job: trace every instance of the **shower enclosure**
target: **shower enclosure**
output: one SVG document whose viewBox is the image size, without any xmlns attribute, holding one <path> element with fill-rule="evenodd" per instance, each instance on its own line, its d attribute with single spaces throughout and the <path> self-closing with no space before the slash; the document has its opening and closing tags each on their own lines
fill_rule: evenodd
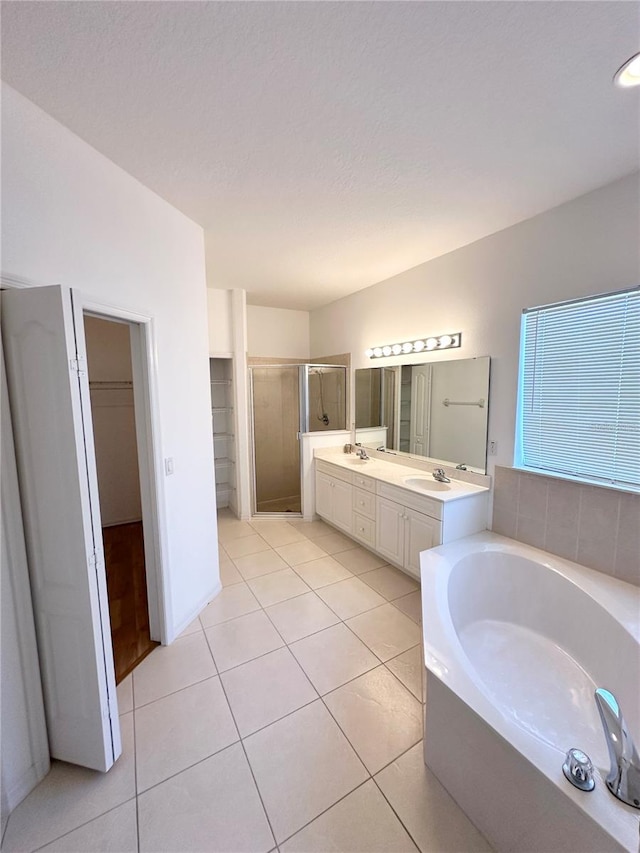
<svg viewBox="0 0 640 853">
<path fill-rule="evenodd" d="M 253 510 L 255 514 L 302 513 L 300 436 L 320 431 L 341 430 L 346 429 L 346 367 L 316 364 L 272 365 L 250 368 L 252 412 L 253 471 L 254 481 Z"/>
</svg>

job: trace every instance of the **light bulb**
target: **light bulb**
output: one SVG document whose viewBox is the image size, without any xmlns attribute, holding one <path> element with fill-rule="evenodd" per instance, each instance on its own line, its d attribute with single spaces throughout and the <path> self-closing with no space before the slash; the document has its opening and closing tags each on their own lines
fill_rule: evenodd
<svg viewBox="0 0 640 853">
<path fill-rule="evenodd" d="M 627 88 L 640 85 L 640 52 L 625 62 L 617 72 L 614 77 L 614 81 L 616 85 L 623 88 Z"/>
<path fill-rule="evenodd" d="M 419 352 L 423 350 L 425 345 L 423 340 L 414 341 L 413 348 L 415 352 Z"/>
<path fill-rule="evenodd" d="M 382 349 L 380 347 L 376 347 L 373 351 L 373 355 L 376 357 L 381 357 L 383 353 Z"/>
<path fill-rule="evenodd" d="M 382 348 L 382 352 L 384 356 L 388 356 L 391 355 L 392 351 L 391 346 L 387 345 Z"/>
<path fill-rule="evenodd" d="M 428 350 L 432 350 L 436 348 L 438 344 L 437 338 L 429 337 L 426 342 L 426 346 Z"/>
<path fill-rule="evenodd" d="M 413 351 L 413 343 L 409 342 L 407 342 L 402 345 L 402 349 L 403 353 L 407 354 Z"/>
<path fill-rule="evenodd" d="M 452 342 L 452 340 L 451 336 L 447 335 L 442 335 L 439 340 L 439 344 L 441 348 L 445 348 L 450 346 Z"/>
<path fill-rule="evenodd" d="M 365 351 L 365 356 L 371 358 L 373 355 L 373 349 L 370 349 L 370 348 Z"/>
<path fill-rule="evenodd" d="M 396 344 L 392 346 L 392 354 L 397 355 L 401 354 L 402 350 L 402 345 L 398 344 Z"/>
</svg>

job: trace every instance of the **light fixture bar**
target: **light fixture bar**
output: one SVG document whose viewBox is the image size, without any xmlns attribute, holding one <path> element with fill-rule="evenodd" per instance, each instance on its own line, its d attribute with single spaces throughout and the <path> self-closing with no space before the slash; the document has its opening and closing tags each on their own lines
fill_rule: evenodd
<svg viewBox="0 0 640 853">
<path fill-rule="evenodd" d="M 373 359 L 376 358 L 404 355 L 426 351 L 427 352 L 453 348 L 457 348 L 461 346 L 461 332 L 443 335 L 428 337 L 412 341 L 370 348 L 365 351 L 366 356 Z"/>
</svg>

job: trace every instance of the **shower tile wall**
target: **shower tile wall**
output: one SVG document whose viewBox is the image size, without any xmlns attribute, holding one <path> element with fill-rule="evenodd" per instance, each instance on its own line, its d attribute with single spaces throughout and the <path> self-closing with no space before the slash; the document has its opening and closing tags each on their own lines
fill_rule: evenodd
<svg viewBox="0 0 640 853">
<path fill-rule="evenodd" d="M 497 466 L 495 470 L 493 519 L 493 531 L 634 584 L 640 586 L 640 496 L 601 487 L 580 484 Z"/>
</svg>

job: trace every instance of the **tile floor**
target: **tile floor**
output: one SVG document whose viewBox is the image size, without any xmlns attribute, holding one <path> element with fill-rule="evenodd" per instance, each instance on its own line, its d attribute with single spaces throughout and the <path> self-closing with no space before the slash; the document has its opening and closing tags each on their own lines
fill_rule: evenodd
<svg viewBox="0 0 640 853">
<path fill-rule="evenodd" d="M 417 851 L 464 853 L 491 849 L 424 765 L 422 755 L 422 670 L 420 648 L 420 595 L 418 584 L 322 522 L 267 520 L 241 522 L 222 510 L 219 519 L 222 592 L 171 646 L 157 648 L 118 688 L 124 753 L 107 775 L 54 761 L 50 774 L 10 816 L 2 851 L 113 851 L 204 851 L 356 852 Z"/>
</svg>

